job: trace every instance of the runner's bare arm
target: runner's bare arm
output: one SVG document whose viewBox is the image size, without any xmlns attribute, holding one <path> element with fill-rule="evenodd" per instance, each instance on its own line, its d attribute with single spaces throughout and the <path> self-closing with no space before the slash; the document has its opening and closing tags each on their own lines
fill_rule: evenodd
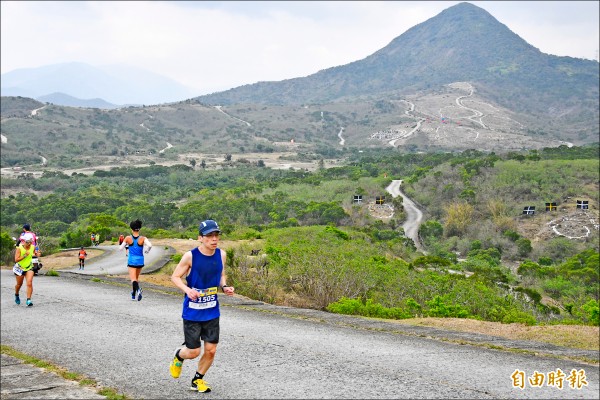
<svg viewBox="0 0 600 400">
<path fill-rule="evenodd" d="M 226 260 L 226 252 L 221 250 L 222 262 L 223 267 L 220 281 L 220 285 L 223 291 L 226 295 L 231 296 L 234 294 L 234 287 L 232 286 L 227 285 L 227 277 L 225 272 Z"/>
<path fill-rule="evenodd" d="M 187 295 L 190 300 L 196 300 L 198 297 L 198 292 L 186 285 L 182 278 L 187 275 L 191 267 L 192 257 L 191 251 L 187 251 L 182 257 L 180 261 L 174 270 L 171 276 L 171 281 L 181 290 Z"/>
</svg>

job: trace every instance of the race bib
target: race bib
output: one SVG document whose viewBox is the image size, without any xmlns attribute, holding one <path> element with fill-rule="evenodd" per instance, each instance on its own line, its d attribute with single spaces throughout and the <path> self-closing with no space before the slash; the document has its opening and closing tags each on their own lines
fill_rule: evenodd
<svg viewBox="0 0 600 400">
<path fill-rule="evenodd" d="M 16 275 L 21 276 L 23 273 L 23 271 L 18 263 L 15 263 L 13 267 L 13 271 Z"/>
<path fill-rule="evenodd" d="M 194 309 L 206 309 L 216 307 L 217 301 L 216 303 L 218 287 L 210 287 L 212 288 L 200 289 L 194 289 L 199 292 L 199 296 L 197 300 L 194 301 L 190 300 L 188 307 Z"/>
</svg>

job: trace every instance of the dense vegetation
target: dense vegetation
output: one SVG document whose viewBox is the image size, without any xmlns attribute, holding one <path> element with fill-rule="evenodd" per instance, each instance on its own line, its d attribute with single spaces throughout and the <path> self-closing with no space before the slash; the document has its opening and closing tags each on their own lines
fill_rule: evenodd
<svg viewBox="0 0 600 400">
<path fill-rule="evenodd" d="M 11 236 L 16 236 L 23 222 L 30 222 L 41 238 L 43 253 L 89 244 L 89 234 L 94 231 L 104 240 L 115 240 L 119 233 L 128 232 L 128 222 L 140 217 L 149 237 L 196 238 L 198 221 L 208 218 L 219 220 L 227 239 L 262 239 L 262 256 L 249 257 L 249 248 L 230 249 L 230 277 L 242 294 L 266 301 L 385 318 L 405 318 L 415 316 L 447 316 L 505 322 L 598 324 L 598 227 L 585 239 L 574 240 L 556 236 L 537 242 L 524 225 L 544 226 L 544 215 L 524 219 L 520 214 L 523 206 L 555 201 L 564 209 L 570 196 L 588 199 L 598 221 L 598 146 L 563 148 L 500 155 L 477 152 L 426 154 L 400 154 L 391 151 L 355 154 L 346 166 L 319 170 L 315 172 L 268 169 L 251 164 L 218 169 L 195 168 L 187 165 L 116 168 L 109 171 L 96 171 L 92 176 L 46 172 L 41 178 L 2 179 L 2 187 L 19 193 L 1 199 L 3 259 L 12 247 Z M 426 221 L 419 231 L 426 253 L 417 252 L 413 242 L 404 236 L 401 224 L 404 218 L 401 197 L 392 200 L 397 214 L 387 222 L 372 218 L 364 205 L 352 204 L 353 195 L 362 194 L 367 202 L 384 193 L 391 179 L 404 179 L 404 190 L 423 207 Z M 27 195 L 29 189 L 48 195 Z"/>
</svg>

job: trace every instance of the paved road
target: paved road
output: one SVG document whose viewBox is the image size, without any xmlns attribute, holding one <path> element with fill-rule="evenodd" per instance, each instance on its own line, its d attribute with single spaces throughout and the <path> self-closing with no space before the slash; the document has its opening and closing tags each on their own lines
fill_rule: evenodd
<svg viewBox="0 0 600 400">
<path fill-rule="evenodd" d="M 476 398 L 480 399 L 517 398 L 598 398 L 599 379 L 597 366 L 550 357 L 494 350 L 480 346 L 463 345 L 432 339 L 440 336 L 450 340 L 490 343 L 510 347 L 511 343 L 504 339 L 468 334 L 452 334 L 429 328 L 401 326 L 392 323 L 330 314 L 324 312 L 273 306 L 238 297 L 222 299 L 221 340 L 215 362 L 206 377 L 214 391 L 201 398 L 288 398 L 292 399 L 331 398 Z M 168 367 L 174 348 L 182 343 L 181 310 L 182 296 L 175 290 L 145 286 L 142 302 L 130 301 L 128 281 L 98 282 L 95 276 L 66 273 L 59 277 L 39 276 L 35 278 L 35 305 L 30 308 L 13 304 L 13 278 L 10 270 L 1 270 L 1 340 L 3 344 L 95 379 L 102 385 L 116 388 L 133 399 L 196 398 L 200 395 L 187 390 L 197 363 L 188 361 L 184 363 L 182 378 L 175 380 L 170 377 Z M 565 372 L 584 370 L 588 384 L 579 390 L 566 387 L 562 390 L 552 386 L 514 388 L 510 374 L 518 370 L 529 376 L 536 371 L 547 374 L 559 369 Z M 521 346 L 548 354 L 568 354 L 571 350 L 532 343 L 512 343 L 515 348 Z M 581 352 L 590 357 L 597 356 L 597 352 Z M 29 379 L 22 384 L 37 384 Z"/>
<path fill-rule="evenodd" d="M 74 261 L 73 267 L 61 270 L 77 274 L 88 275 L 119 275 L 128 274 L 127 261 L 125 250 L 119 250 L 119 245 L 100 245 L 92 248 L 103 251 L 103 254 L 90 259 L 86 260 L 84 270 L 79 270 L 78 261 Z M 154 245 L 148 254 L 145 254 L 145 266 L 141 273 L 151 273 L 161 268 L 168 260 L 170 256 L 174 253 L 174 249 L 158 245 Z"/>
<path fill-rule="evenodd" d="M 397 197 L 399 194 L 403 199 L 403 205 L 407 218 L 403 225 L 403 227 L 406 237 L 412 239 L 418 251 L 423 251 L 423 247 L 419 239 L 419 235 L 418 234 L 420 225 L 422 222 L 423 215 L 421 211 L 412 200 L 401 191 L 400 186 L 403 180 L 393 180 L 386 189 L 393 197 Z"/>
</svg>

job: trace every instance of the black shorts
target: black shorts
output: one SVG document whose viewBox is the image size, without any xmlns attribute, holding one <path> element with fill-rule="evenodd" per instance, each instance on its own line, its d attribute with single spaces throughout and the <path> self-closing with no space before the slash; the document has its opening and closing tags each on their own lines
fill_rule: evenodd
<svg viewBox="0 0 600 400">
<path fill-rule="evenodd" d="M 187 348 L 194 349 L 201 347 L 201 340 L 206 341 L 204 342 L 217 344 L 219 341 L 220 326 L 219 321 L 219 317 L 208 321 L 195 321 L 183 320 L 183 324 L 185 341 L 184 343 Z"/>
<path fill-rule="evenodd" d="M 140 269 L 144 267 L 144 265 L 138 266 L 140 265 L 128 265 L 129 268 L 133 268 Z"/>
</svg>

